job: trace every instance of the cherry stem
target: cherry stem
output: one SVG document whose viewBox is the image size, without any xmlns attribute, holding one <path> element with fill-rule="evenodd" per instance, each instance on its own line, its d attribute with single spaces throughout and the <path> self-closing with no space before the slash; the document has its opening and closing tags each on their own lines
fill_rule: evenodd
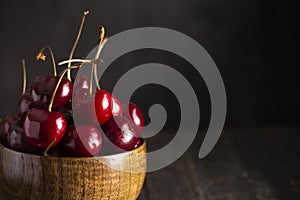
<svg viewBox="0 0 300 200">
<path fill-rule="evenodd" d="M 73 45 L 72 49 L 70 53 L 69 60 L 73 59 L 72 58 L 77 45 L 80 38 L 81 33 L 82 31 L 86 16 L 89 14 L 89 11 L 85 11 L 82 17 L 82 19 L 78 33 L 75 41 Z M 71 74 L 70 70 L 68 70 L 67 77 L 71 82 Z M 68 63 L 68 67 L 72 66 L 71 65 L 71 63 Z"/>
<path fill-rule="evenodd" d="M 26 83 L 27 79 L 26 76 L 27 78 L 26 73 L 26 66 L 25 59 L 22 59 L 22 63 L 23 75 L 23 85 L 22 96 L 26 91 Z"/>
<path fill-rule="evenodd" d="M 94 60 L 97 61 L 99 58 L 101 54 L 102 50 L 106 43 L 108 39 L 106 38 L 105 37 L 105 29 L 102 25 L 100 28 L 100 40 L 96 54 Z M 90 96 L 92 93 L 92 77 L 94 73 L 94 78 L 97 85 L 98 90 L 102 89 L 101 88 L 99 82 L 97 70 L 97 63 L 98 62 L 94 62 L 92 68 L 90 80 Z"/>
<path fill-rule="evenodd" d="M 49 103 L 48 110 L 50 113 L 52 110 L 52 108 L 54 100 L 56 94 L 60 84 L 64 76 L 68 70 L 73 69 L 79 68 L 82 66 L 80 65 L 78 66 L 71 66 L 62 71 L 62 72 L 58 81 L 56 85 L 52 95 Z"/>
<path fill-rule="evenodd" d="M 98 90 L 102 90 L 101 89 L 98 76 L 98 72 L 96 71 L 98 71 L 96 65 L 94 67 L 94 78 L 96 82 L 97 88 Z M 103 60 L 101 60 L 100 63 L 103 63 Z"/>
<path fill-rule="evenodd" d="M 54 76 L 57 76 L 57 71 L 56 66 L 55 59 L 53 51 L 50 47 L 51 46 L 45 45 L 38 53 L 36 56 L 36 60 L 41 60 L 45 61 L 46 59 L 46 57 L 43 52 L 44 52 L 45 49 L 49 49 L 48 50 L 51 56 L 53 68 L 53 72 Z"/>
<path fill-rule="evenodd" d="M 46 149 L 44 152 L 44 156 L 49 156 L 48 153 L 49 150 L 56 141 L 56 138 L 54 138 L 54 139 Z"/>
<path fill-rule="evenodd" d="M 95 62 L 92 60 L 78 59 L 68 59 L 70 60 L 65 60 L 58 63 L 59 66 L 61 66 L 65 64 L 70 64 L 74 62 L 87 63 L 93 64 L 91 63 Z"/>
</svg>

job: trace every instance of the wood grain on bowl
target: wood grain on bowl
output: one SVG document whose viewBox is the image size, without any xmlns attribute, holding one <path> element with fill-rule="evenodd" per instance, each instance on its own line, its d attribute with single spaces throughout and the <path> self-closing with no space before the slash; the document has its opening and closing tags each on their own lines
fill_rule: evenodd
<svg viewBox="0 0 300 200">
<path fill-rule="evenodd" d="M 77 200 L 120 199 L 128 199 L 133 200 L 137 198 L 144 183 L 146 167 L 146 142 L 144 141 L 142 145 L 136 149 L 131 151 L 119 154 L 107 156 L 90 158 L 76 158 L 54 157 L 47 157 L 17 152 L 0 145 L 0 193 L 7 200 L 18 200 L 22 199 L 31 200 L 64 200 L 68 199 L 72 200 L 79 199 Z"/>
</svg>

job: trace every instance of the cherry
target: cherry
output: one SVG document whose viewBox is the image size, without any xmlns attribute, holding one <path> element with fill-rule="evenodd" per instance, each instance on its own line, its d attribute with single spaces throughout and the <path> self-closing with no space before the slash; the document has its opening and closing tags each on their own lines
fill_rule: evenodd
<svg viewBox="0 0 300 200">
<path fill-rule="evenodd" d="M 97 64 L 93 63 L 91 72 L 90 81 L 92 78 L 94 73 L 95 82 L 96 80 L 98 90 L 96 91 L 95 96 L 95 100 L 94 104 L 97 118 L 100 125 L 102 125 L 109 120 L 109 119 L 112 115 L 113 105 L 112 95 L 108 92 L 104 90 L 101 89 L 100 86 L 97 73 Z M 105 31 L 104 27 L 100 27 L 100 39 L 96 54 L 94 60 L 98 60 L 100 56 L 102 50 L 107 41 L 107 38 L 105 38 Z M 92 92 L 92 81 L 91 81 L 90 82 L 90 95 Z M 116 105 L 116 112 L 119 112 L 120 108 L 118 109 Z M 115 100 L 116 104 L 117 106 L 117 104 L 121 105 L 120 103 Z"/>
<path fill-rule="evenodd" d="M 123 152 L 121 151 L 123 150 L 119 148 L 115 145 L 105 136 L 102 139 L 102 148 L 100 156 L 112 155 L 115 154 Z"/>
<path fill-rule="evenodd" d="M 18 107 L 19 112 L 18 115 L 21 119 L 23 123 L 26 115 L 27 111 L 34 107 L 46 108 L 46 104 L 41 101 L 34 102 L 32 97 L 30 93 L 30 90 L 27 90 L 22 96 L 19 102 Z"/>
<path fill-rule="evenodd" d="M 112 95 L 112 114 L 116 116 L 117 115 L 122 115 L 123 109 L 123 107 L 121 103 L 116 97 Z"/>
<path fill-rule="evenodd" d="M 25 92 L 22 96 L 19 102 L 18 108 L 19 110 L 19 114 L 23 115 L 25 113 L 30 109 L 33 103 L 33 100 L 29 90 Z"/>
<path fill-rule="evenodd" d="M 78 76 L 75 78 L 80 80 L 75 82 L 77 84 L 74 84 L 74 90 L 80 89 L 82 88 L 89 89 L 90 87 L 90 81 L 86 76 L 82 75 Z"/>
<path fill-rule="evenodd" d="M 131 123 L 131 121 L 126 118 L 122 116 L 114 116 L 109 119 L 102 127 L 105 134 L 111 142 L 120 148 L 127 151 L 135 148 L 141 143 L 140 138 L 133 136 L 136 135 L 136 127 L 135 125 Z"/>
<path fill-rule="evenodd" d="M 98 155 L 100 153 L 102 146 L 102 136 L 98 129 L 94 126 L 92 125 L 78 125 L 75 127 L 76 126 L 71 126 L 67 131 L 60 145 L 62 148 L 64 153 L 65 153 L 70 156 L 89 157 Z"/>
<path fill-rule="evenodd" d="M 87 123 L 92 124 L 99 125 L 99 122 L 98 122 L 95 110 L 95 102 L 93 93 L 91 96 L 89 93 L 89 89 L 83 88 L 79 88 L 81 89 L 77 89 L 74 93 L 74 96 L 72 100 L 73 106 L 73 113 L 77 114 L 76 115 L 76 122 L 79 123 Z"/>
<path fill-rule="evenodd" d="M 32 95 L 31 97 L 30 90 L 27 90 L 22 96 L 19 102 L 18 107 L 19 112 L 18 115 L 21 118 L 22 122 L 23 122 L 27 112 L 29 112 L 27 111 L 33 107 L 46 107 L 40 102 L 33 102 Z"/>
<path fill-rule="evenodd" d="M 32 153 L 37 153 L 41 152 L 41 149 L 39 149 L 31 145 L 26 138 L 23 127 L 18 123 L 20 121 L 13 123 L 13 124 L 10 130 L 7 135 L 6 139 L 6 143 L 9 148 L 19 151 L 23 152 Z"/>
<path fill-rule="evenodd" d="M 54 146 L 59 143 L 63 136 L 65 132 L 67 127 L 67 123 L 65 117 L 61 113 L 57 112 L 51 112 L 45 109 L 39 108 L 31 108 L 27 113 L 23 125 L 26 137 L 30 143 L 34 146 L 46 148 L 50 146 Z"/>
<path fill-rule="evenodd" d="M 136 131 L 137 135 L 140 135 L 143 129 L 144 125 L 144 120 L 143 115 L 139 107 L 135 104 L 131 102 L 127 102 L 123 107 L 124 108 L 123 112 L 123 116 L 127 117 L 127 118 L 132 120 L 136 126 Z"/>
<path fill-rule="evenodd" d="M 91 123 L 97 125 L 101 125 L 105 123 L 109 119 L 112 114 L 117 115 L 121 115 L 123 110 L 121 102 L 117 98 L 113 96 L 109 93 L 104 90 L 97 90 L 95 95 L 90 95 L 90 90 L 87 88 L 82 88 L 75 90 L 73 98 L 73 105 L 74 113 L 81 114 L 75 118 L 81 123 Z M 98 119 L 97 112 L 99 116 Z"/>
<path fill-rule="evenodd" d="M 5 117 L 2 121 L 0 127 L 0 138 L 3 143 L 6 144 L 6 138 L 9 132 L 11 131 L 12 127 L 15 123 L 18 123 L 18 119 L 19 120 L 17 116 L 13 115 L 9 115 Z"/>
<path fill-rule="evenodd" d="M 109 119 L 112 115 L 112 95 L 108 92 L 104 90 L 97 90 L 95 96 L 95 109 L 97 118 L 100 125 L 102 125 L 109 120 Z"/>
<path fill-rule="evenodd" d="M 28 111 L 24 120 L 23 125 L 26 137 L 31 144 L 35 146 L 46 148 L 44 155 L 48 155 L 48 150 L 59 143 L 65 133 L 67 126 L 67 122 L 64 116 L 59 112 L 52 112 L 52 107 L 53 109 L 55 99 L 58 95 L 64 83 L 63 79 L 65 74 L 68 70 L 78 68 L 78 66 L 73 66 L 63 70 L 63 71 L 58 79 L 56 84 L 54 88 L 49 101 L 48 110 L 41 108 L 33 108 Z M 68 93 L 71 91 L 66 89 Z M 40 82 L 38 80 L 36 83 Z"/>
<path fill-rule="evenodd" d="M 49 103 L 51 98 L 59 79 L 59 77 L 55 76 L 40 76 L 35 79 L 34 82 L 31 87 L 31 95 L 34 103 L 45 105 L 45 108 Z M 57 110 L 61 108 L 67 104 L 70 100 L 72 96 L 73 88 L 72 82 L 65 78 L 62 78 L 61 82 L 58 87 L 53 103 L 53 110 Z"/>
<path fill-rule="evenodd" d="M 74 124 L 73 116 L 72 105 L 71 101 L 67 103 L 64 107 L 59 110 L 60 113 L 63 114 L 63 115 L 66 119 L 68 126 L 70 126 Z"/>
</svg>

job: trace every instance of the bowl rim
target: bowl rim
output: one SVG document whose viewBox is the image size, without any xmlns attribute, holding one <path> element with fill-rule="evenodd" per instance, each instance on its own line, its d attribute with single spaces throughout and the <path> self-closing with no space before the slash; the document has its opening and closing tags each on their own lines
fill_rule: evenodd
<svg viewBox="0 0 300 200">
<path fill-rule="evenodd" d="M 125 156 L 126 154 L 137 153 L 141 153 L 142 149 L 146 149 L 146 140 L 143 138 L 139 138 L 143 141 L 142 142 L 138 147 L 134 149 L 129 151 L 125 151 L 120 153 L 108 155 L 101 156 L 85 157 L 76 157 L 58 156 L 54 156 L 48 155 L 50 156 L 32 154 L 15 150 L 12 149 L 7 147 L 1 143 L 0 144 L 0 149 L 16 154 L 23 155 L 40 158 L 57 158 L 66 160 L 85 159 L 99 159 L 104 158 L 102 159 L 121 156 Z"/>
</svg>

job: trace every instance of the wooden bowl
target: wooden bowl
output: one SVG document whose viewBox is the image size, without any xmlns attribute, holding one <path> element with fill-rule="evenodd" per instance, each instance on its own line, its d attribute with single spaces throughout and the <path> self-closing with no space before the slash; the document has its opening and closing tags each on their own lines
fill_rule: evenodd
<svg viewBox="0 0 300 200">
<path fill-rule="evenodd" d="M 146 164 L 146 143 L 144 140 L 142 145 L 131 151 L 113 155 L 88 158 L 77 158 L 42 156 L 22 153 L 9 149 L 0 144 L 0 196 L 6 200 L 67 200 L 65 199 L 74 200 L 85 200 L 126 199 L 135 200 L 138 196 L 141 190 L 145 178 Z"/>
</svg>

